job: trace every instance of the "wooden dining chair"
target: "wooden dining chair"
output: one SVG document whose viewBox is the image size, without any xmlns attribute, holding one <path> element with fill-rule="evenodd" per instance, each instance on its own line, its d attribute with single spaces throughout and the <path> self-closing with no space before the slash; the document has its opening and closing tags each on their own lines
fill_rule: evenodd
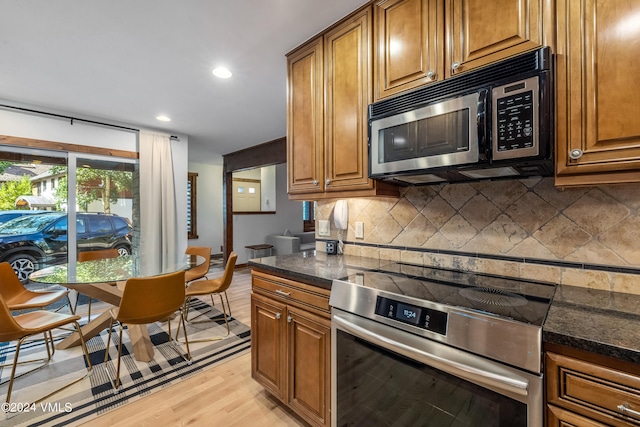
<svg viewBox="0 0 640 427">
<path fill-rule="evenodd" d="M 69 324 L 73 324 L 81 338 L 82 347 L 86 361 L 87 373 L 83 376 L 72 381 L 31 403 L 37 403 L 80 381 L 91 373 L 92 366 L 79 323 L 79 316 L 40 310 L 27 312 L 13 317 L 3 296 L 0 293 L 0 342 L 6 342 L 17 341 L 16 347 L 6 398 L 6 403 L 10 402 L 11 395 L 15 378 L 31 373 L 47 365 L 51 360 L 55 352 L 52 333 L 52 329 L 56 329 Z M 47 358 L 22 361 L 18 361 L 21 347 L 25 339 L 40 334 L 44 334 L 44 342 L 47 352 Z M 39 366 L 16 376 L 16 369 L 18 364 L 26 364 L 29 363 L 43 363 Z"/>
<path fill-rule="evenodd" d="M 144 325 L 158 321 L 165 321 L 176 312 L 180 312 L 180 321 L 184 329 L 185 325 L 182 308 L 185 300 L 185 271 L 179 271 L 174 273 L 156 276 L 137 278 L 131 278 L 127 280 L 119 307 L 110 309 L 111 319 L 104 361 L 106 371 L 115 393 L 118 393 L 120 385 L 120 370 L 122 351 L 123 324 Z M 119 333 L 118 356 L 115 380 L 111 378 L 107 365 L 111 333 L 115 323 L 119 323 Z M 169 340 L 173 349 L 190 364 L 191 360 L 188 337 L 185 329 L 184 335 L 186 346 L 186 357 L 175 348 L 175 342 L 172 337 L 171 330 L 171 323 L 168 321 L 169 331 Z"/>
<path fill-rule="evenodd" d="M 232 282 L 235 266 L 237 259 L 237 253 L 231 252 L 226 264 L 224 272 L 221 276 L 215 279 L 201 280 L 190 283 L 186 288 L 184 305 L 183 310 L 185 319 L 187 319 L 190 302 L 193 297 L 209 295 L 213 305 L 215 305 L 213 295 L 219 295 L 222 307 L 223 315 L 226 326 L 227 332 L 225 336 L 195 340 L 191 342 L 213 341 L 222 339 L 230 334 L 230 330 L 228 320 L 231 316 L 231 310 L 226 292 Z M 178 338 L 180 325 L 177 330 L 176 339 Z M 222 297 L 224 293 L 226 301 L 226 306 Z M 193 320 L 207 312 L 200 314 L 192 319 Z M 227 315 L 227 308 L 229 312 Z"/>
<path fill-rule="evenodd" d="M 185 283 L 187 284 L 193 281 L 198 280 L 203 278 L 207 278 L 207 274 L 210 267 L 211 251 L 211 247 L 195 246 L 188 246 L 185 252 L 188 255 L 199 256 L 203 257 L 205 261 L 201 264 L 186 271 L 185 274 Z"/>
<path fill-rule="evenodd" d="M 84 251 L 78 253 L 78 261 L 80 262 L 98 260 L 103 259 L 116 258 L 120 255 L 117 249 L 103 249 L 105 250 Z M 93 298 L 89 297 L 88 308 L 88 320 L 91 321 L 91 315 L 92 299 Z M 77 297 L 74 312 L 77 307 L 79 296 Z M 115 286 L 117 284 L 113 283 L 111 284 Z"/>
<path fill-rule="evenodd" d="M 32 291 L 27 289 L 21 282 L 9 263 L 3 261 L 0 265 L 0 293 L 10 311 L 20 311 L 30 309 L 42 309 L 68 296 L 68 290 L 42 291 Z M 74 309 L 68 300 L 70 310 L 75 313 Z"/>
</svg>

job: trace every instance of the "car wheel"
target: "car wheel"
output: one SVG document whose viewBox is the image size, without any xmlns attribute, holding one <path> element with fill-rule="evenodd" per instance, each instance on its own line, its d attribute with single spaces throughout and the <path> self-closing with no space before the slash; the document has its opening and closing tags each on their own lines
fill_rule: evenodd
<svg viewBox="0 0 640 427">
<path fill-rule="evenodd" d="M 131 254 L 131 250 L 128 247 L 124 246 L 120 246 L 116 248 L 118 250 L 119 256 L 126 256 Z"/>
<path fill-rule="evenodd" d="M 7 261 L 11 266 L 18 277 L 22 283 L 27 283 L 29 274 L 36 270 L 36 259 L 30 255 L 26 254 L 17 254 L 8 258 Z"/>
</svg>

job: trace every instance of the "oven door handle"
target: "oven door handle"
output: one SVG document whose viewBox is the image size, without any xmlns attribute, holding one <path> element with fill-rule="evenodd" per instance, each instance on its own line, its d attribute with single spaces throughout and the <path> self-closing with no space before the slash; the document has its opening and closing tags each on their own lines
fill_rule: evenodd
<svg viewBox="0 0 640 427">
<path fill-rule="evenodd" d="M 338 328 L 362 339 L 382 347 L 390 351 L 398 353 L 455 376 L 463 378 L 482 386 L 487 386 L 524 396 L 528 396 L 529 381 L 512 373 L 501 373 L 488 364 L 472 366 L 471 360 L 456 360 L 455 350 L 445 356 L 431 353 L 398 341 L 370 330 L 371 328 L 359 325 L 335 313 L 332 320 Z M 375 326 L 387 329 L 382 325 L 378 324 Z M 439 343 L 438 346 L 449 348 Z M 388 332 L 393 333 L 392 329 Z"/>
</svg>

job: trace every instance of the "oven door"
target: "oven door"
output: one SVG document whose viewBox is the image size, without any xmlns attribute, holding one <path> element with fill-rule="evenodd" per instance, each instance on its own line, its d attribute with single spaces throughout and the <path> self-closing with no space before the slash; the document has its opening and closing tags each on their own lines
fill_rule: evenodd
<svg viewBox="0 0 640 427">
<path fill-rule="evenodd" d="M 484 114 L 484 107 L 479 108 L 479 103 L 485 102 L 482 93 L 472 93 L 467 95 L 446 100 L 403 113 L 370 121 L 370 159 L 371 165 L 370 176 L 375 177 L 394 173 L 453 165 L 469 164 L 478 162 L 480 154 L 478 131 L 478 113 Z"/>
<path fill-rule="evenodd" d="M 332 313 L 332 426 L 365 425 L 476 427 L 541 427 L 543 423 L 543 384 L 541 375 L 535 375 L 357 316 L 333 308 Z"/>
</svg>

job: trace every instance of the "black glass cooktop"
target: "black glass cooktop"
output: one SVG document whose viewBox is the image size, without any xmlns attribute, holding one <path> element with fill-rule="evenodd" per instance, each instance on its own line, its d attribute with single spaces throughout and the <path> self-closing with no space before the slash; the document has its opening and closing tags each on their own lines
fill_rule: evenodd
<svg viewBox="0 0 640 427">
<path fill-rule="evenodd" d="M 486 314 L 538 326 L 543 324 L 556 288 L 556 284 L 523 280 L 497 276 L 418 266 L 399 263 L 393 263 L 376 270 L 353 274 L 342 280 L 389 293 L 476 311 Z"/>
</svg>

